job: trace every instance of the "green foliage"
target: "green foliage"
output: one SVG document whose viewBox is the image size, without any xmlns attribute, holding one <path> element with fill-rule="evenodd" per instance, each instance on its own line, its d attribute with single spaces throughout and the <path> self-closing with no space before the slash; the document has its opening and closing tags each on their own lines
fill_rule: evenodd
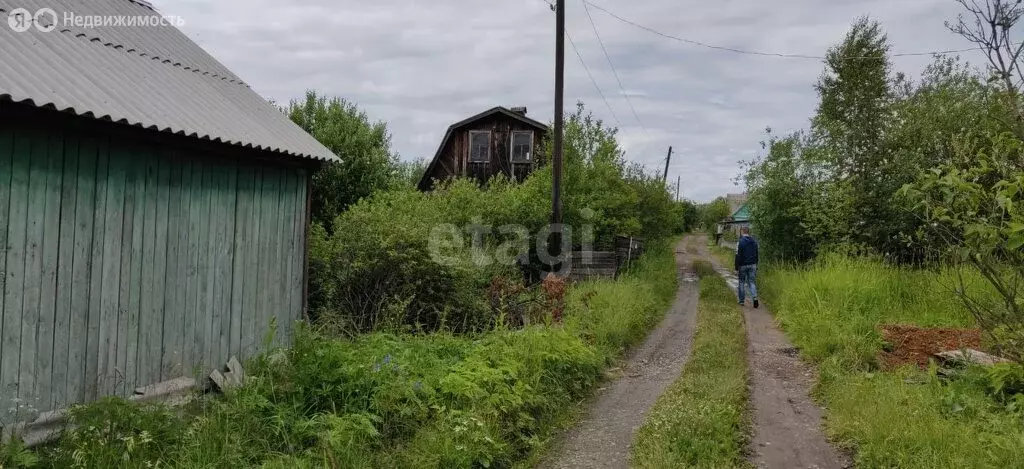
<svg viewBox="0 0 1024 469">
<path fill-rule="evenodd" d="M 1024 282 L 1024 168 L 1024 142 L 1007 132 L 980 138 L 965 137 L 959 140 L 951 162 L 924 173 L 916 183 L 907 185 L 903 193 L 917 202 L 917 206 L 932 225 L 921 230 L 921 237 L 941 238 L 946 242 L 938 248 L 945 248 L 944 256 L 960 265 L 966 265 L 982 274 L 997 291 L 1002 302 L 985 302 L 962 291 L 963 301 L 978 322 L 998 344 L 1001 354 L 1024 363 L 1024 297 L 1017 293 Z"/>
<path fill-rule="evenodd" d="M 1008 412 L 1005 407 L 994 404 L 983 387 L 966 380 L 945 381 L 934 375 L 906 369 L 893 373 L 864 373 L 847 375 L 822 384 L 819 390 L 829 409 L 827 423 L 830 433 L 845 446 L 856 449 L 855 466 L 869 468 L 1004 467 L 1024 467 L 1024 455 L 1019 450 L 1024 434 L 1021 424 L 1022 414 Z"/>
<path fill-rule="evenodd" d="M 312 201 L 313 221 L 329 227 L 334 218 L 349 206 L 376 192 L 393 186 L 409 175 L 400 175 L 396 168 L 398 159 L 391 149 L 391 136 L 385 123 L 381 121 L 372 123 L 367 115 L 353 103 L 341 98 L 320 96 L 314 91 L 308 91 L 304 99 L 291 101 L 286 111 L 292 120 L 341 159 L 338 163 L 326 164 L 312 175 Z"/>
<path fill-rule="evenodd" d="M 816 88 L 821 99 L 809 132 L 799 132 L 780 137 L 770 134 L 762 144 L 763 154 L 747 165 L 744 177 L 750 196 L 751 212 L 767 258 L 802 261 L 840 244 L 882 255 L 892 260 L 915 263 L 937 258 L 934 247 L 941 237 L 916 238 L 926 223 L 900 190 L 930 168 L 949 162 L 954 157 L 955 137 L 970 129 L 1007 129 L 1008 111 L 989 84 L 967 65 L 948 57 L 938 57 L 916 84 L 891 71 L 887 39 L 877 23 L 863 19 L 856 22 L 843 42 L 829 51 L 825 72 Z"/>
<path fill-rule="evenodd" d="M 759 279 L 759 289 L 788 335 L 807 357 L 816 362 L 835 361 L 845 369 L 870 371 L 877 368 L 876 357 L 882 346 L 882 339 L 876 328 L 880 324 L 913 324 L 930 327 L 964 327 L 973 324 L 971 316 L 958 299 L 953 289 L 959 274 L 955 269 L 932 271 L 890 266 L 877 259 L 853 258 L 838 254 L 826 254 L 807 266 L 789 269 L 769 269 Z M 979 296 L 992 293 L 978 274 L 967 276 L 965 272 L 966 287 Z"/>
<path fill-rule="evenodd" d="M 1018 364 L 1000 363 L 988 368 L 985 370 L 989 392 L 998 399 L 1016 405 L 1022 396 L 1024 398 L 1024 366 Z M 1014 410 L 1024 411 L 1024 408 Z"/>
<path fill-rule="evenodd" d="M 590 392 L 604 368 L 659 320 L 676 293 L 673 251 L 667 244 L 656 244 L 618 281 L 587 282 L 569 291 L 564 324 L 551 326 L 540 323 L 517 330 L 499 328 L 484 334 L 395 334 L 379 332 L 342 339 L 305 327 L 299 329 L 292 349 L 272 351 L 247 363 L 246 385 L 218 398 L 201 399 L 179 414 L 162 407 L 139 406 L 113 398 L 72 411 L 75 428 L 67 431 L 54 447 L 38 451 L 40 467 L 194 468 L 225 467 L 308 468 L 450 468 L 511 467 L 550 441 L 556 426 Z M 18 445 L 1 447 L 2 463 L 31 467 L 34 460 Z"/>
<path fill-rule="evenodd" d="M 804 139 L 798 134 L 779 139 L 771 135 L 769 129 L 769 140 L 761 144 L 766 153 L 761 159 L 750 165 L 745 176 L 749 200 L 748 204 L 752 219 L 756 221 L 756 228 L 763 256 L 767 259 L 807 261 L 813 254 L 815 239 L 808 228 L 810 217 L 805 217 L 818 203 L 811 195 L 816 183 L 811 179 L 815 172 L 810 169 L 811 164 L 803 153 Z"/>
<path fill-rule="evenodd" d="M 526 255 L 537 264 L 537 236 L 549 223 L 552 169 L 543 166 L 519 185 L 498 176 L 482 187 L 469 180 L 446 181 L 430 193 L 420 193 L 410 188 L 380 192 L 351 206 L 327 227 L 312 227 L 310 255 L 310 304 L 319 321 L 331 323 L 340 330 L 423 330 L 482 331 L 494 326 L 501 313 L 486 290 L 495 278 L 521 278 L 515 259 Z M 652 244 L 685 230 L 687 205 L 674 202 L 660 179 L 643 173 L 637 166 L 628 164 L 617 144 L 615 129 L 607 128 L 580 105 L 566 122 L 566 146 L 564 223 L 573 229 L 572 245 L 576 247 L 588 245 L 595 250 L 612 250 L 616 235 L 645 237 Z"/>
<path fill-rule="evenodd" d="M 717 468 L 745 466 L 747 387 L 746 338 L 741 309 L 736 305 L 735 296 L 722 278 L 712 270 L 702 276 L 697 328 L 692 353 L 680 377 L 658 399 L 638 433 L 632 452 L 634 466 L 642 468 L 675 468 L 688 467 Z M 704 263 L 695 266 L 698 272 L 706 271 L 710 264 Z"/>
<path fill-rule="evenodd" d="M 484 330 L 492 326 L 495 318 L 487 301 L 486 289 L 494 276 L 518 276 L 518 270 L 506 262 L 529 250 L 528 240 L 517 233 L 498 233 L 497 227 L 517 222 L 536 231 L 546 222 L 546 210 L 542 201 L 531 198 L 530 188 L 495 180 L 486 190 L 467 180 L 457 180 L 432 193 L 426 194 L 410 189 L 389 191 L 358 203 L 335 220 L 331 233 L 318 227 L 312 229 L 310 251 L 310 304 L 320 321 L 329 321 L 342 328 L 352 327 L 361 331 L 399 327 L 407 325 L 432 330 L 443 328 L 460 331 Z M 438 247 L 438 242 L 453 239 L 448 227 L 464 238 L 470 237 L 465 227 L 475 225 L 493 227 L 482 231 L 480 250 L 471 249 L 466 240 L 444 249 Z M 494 256 L 496 250 L 505 254 L 504 262 L 473 262 L 483 256 Z"/>
<path fill-rule="evenodd" d="M 679 213 L 674 218 L 682 220 L 682 228 L 681 233 L 688 233 L 693 231 L 700 225 L 700 210 L 697 204 L 688 200 L 682 200 L 676 204 L 676 209 Z"/>
<path fill-rule="evenodd" d="M 39 466 L 41 459 L 34 453 L 27 448 L 19 438 L 14 438 L 6 444 L 0 444 L 0 468 L 13 469 L 31 469 Z"/>
<path fill-rule="evenodd" d="M 848 258 L 830 254 L 803 268 L 767 268 L 760 278 L 761 292 L 787 334 L 805 357 L 819 366 L 820 379 L 816 392 L 828 408 L 827 428 L 834 439 L 854 451 L 856 467 L 897 467 L 920 468 L 947 467 L 1023 467 L 1024 461 L 1018 447 L 1023 438 L 1022 415 L 1014 404 L 1019 398 L 997 398 L 996 386 L 1003 382 L 1005 391 L 1017 385 L 1016 372 L 1008 370 L 998 377 L 972 371 L 959 378 L 947 379 L 910 367 L 891 372 L 879 372 L 875 358 L 884 346 L 876 328 L 880 325 L 896 323 L 932 327 L 968 327 L 974 322 L 953 288 L 962 273 L 950 268 L 935 272 L 896 267 L 877 260 Z M 962 272 L 965 286 L 974 296 L 996 298 L 990 286 L 979 273 Z"/>
<path fill-rule="evenodd" d="M 709 234 L 716 234 L 716 225 L 726 218 L 732 215 L 728 202 L 724 197 L 720 197 L 710 202 L 702 205 L 698 208 L 700 223 Z"/>
<path fill-rule="evenodd" d="M 576 227 L 593 223 L 596 237 L 594 244 L 596 250 L 611 250 L 615 236 L 634 236 L 656 241 L 680 232 L 684 214 L 673 201 L 664 183 L 658 175 L 645 173 L 640 165 L 628 162 L 617 140 L 618 130 L 605 126 L 604 122 L 595 118 L 580 101 L 575 112 L 566 116 L 563 187 L 564 223 Z M 548 165 L 538 170 L 527 182 L 537 199 L 550 201 L 552 168 Z M 550 159 L 552 142 L 548 141 L 538 159 L 545 161 Z"/>
<path fill-rule="evenodd" d="M 398 163 L 396 168 L 398 184 L 398 188 L 416 188 L 426 171 L 429 161 L 424 158 L 421 158 L 410 161 L 402 161 Z"/>
<path fill-rule="evenodd" d="M 575 330 L 591 344 L 597 346 L 608 360 L 620 354 L 626 346 L 637 342 L 645 336 L 648 330 L 660 321 L 663 313 L 670 305 L 677 289 L 676 266 L 674 260 L 674 246 L 666 241 L 647 245 L 646 252 L 632 267 L 615 282 L 583 282 L 568 291 L 566 327 Z"/>
<path fill-rule="evenodd" d="M 105 398 L 95 403 L 72 408 L 69 415 L 69 422 L 76 427 L 66 438 L 61 439 L 56 447 L 48 454 L 49 464 L 55 467 L 77 468 L 114 467 L 155 467 L 170 460 L 165 456 L 180 443 L 182 423 L 174 412 L 163 406 L 139 406 L 117 398 Z"/>
</svg>

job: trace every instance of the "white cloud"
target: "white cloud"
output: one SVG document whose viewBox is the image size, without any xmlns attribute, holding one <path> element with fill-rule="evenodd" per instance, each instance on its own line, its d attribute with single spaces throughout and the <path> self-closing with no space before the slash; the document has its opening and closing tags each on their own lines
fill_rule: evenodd
<svg viewBox="0 0 1024 469">
<path fill-rule="evenodd" d="M 184 17 L 187 23 L 183 31 L 265 96 L 284 103 L 312 88 L 356 101 L 372 118 L 387 121 L 394 135 L 394 145 L 405 159 L 432 157 L 440 137 L 451 123 L 496 105 L 527 106 L 532 117 L 549 122 L 553 113 L 554 16 L 543 0 L 450 0 L 446 1 L 396 0 L 359 1 L 293 0 L 286 3 L 268 0 L 153 0 L 162 13 Z M 740 55 L 672 41 L 630 26 L 592 8 L 591 13 L 625 89 L 620 90 L 579 0 L 568 0 L 568 30 L 622 126 L 621 140 L 629 158 L 652 169 L 661 166 L 668 146 L 676 148 L 668 178 L 682 177 L 682 195 L 702 201 L 737 189 L 731 179 L 740 171 L 737 162 L 755 155 L 766 125 L 781 133 L 806 126 L 817 100 L 812 87 L 823 67 L 819 61 Z M 668 34 L 733 48 L 823 56 L 826 48 L 842 39 L 852 21 L 866 13 L 884 23 L 896 53 L 965 48 L 964 42 L 944 29 L 943 21 L 956 17 L 958 5 L 953 0 L 850 0 L 829 3 L 811 0 L 698 2 L 593 0 L 624 17 Z M 566 105 L 570 112 L 576 100 L 583 100 L 601 119 L 615 121 L 570 47 L 567 51 Z M 915 76 L 931 61 L 929 57 L 899 57 L 894 68 Z M 639 125 L 627 103 L 631 101 L 646 131 Z"/>
</svg>

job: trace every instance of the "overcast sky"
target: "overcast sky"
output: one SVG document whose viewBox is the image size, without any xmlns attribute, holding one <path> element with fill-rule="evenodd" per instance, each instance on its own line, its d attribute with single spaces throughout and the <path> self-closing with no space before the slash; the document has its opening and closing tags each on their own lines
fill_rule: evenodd
<svg viewBox="0 0 1024 469">
<path fill-rule="evenodd" d="M 446 128 L 452 123 L 496 105 L 529 107 L 529 116 L 550 123 L 553 114 L 554 14 L 544 0 L 289 0 L 153 0 L 162 14 L 181 16 L 186 22 L 183 31 L 267 98 L 284 103 L 311 88 L 355 101 L 375 120 L 386 120 L 393 134 L 393 145 L 404 160 L 432 157 Z M 701 202 L 738 189 L 731 180 L 738 174 L 737 161 L 755 156 L 767 125 L 779 133 L 805 127 L 817 101 L 813 86 L 823 67 L 819 60 L 751 56 L 704 48 L 663 38 L 622 22 L 592 7 L 590 12 L 622 84 L 621 90 L 580 0 L 567 0 L 567 29 L 612 109 L 602 100 L 569 44 L 566 53 L 566 105 L 582 99 L 596 115 L 621 128 L 620 140 L 630 159 L 653 169 L 662 164 L 669 145 L 675 148 L 668 178 L 682 177 L 682 195 Z M 819 56 L 840 39 L 858 16 L 868 14 L 883 23 L 896 53 L 966 48 L 970 45 L 947 31 L 943 23 L 960 13 L 955 0 L 699 0 L 591 0 L 622 17 L 667 34 L 731 48 Z M 916 77 L 931 57 L 902 57 L 895 59 L 895 69 Z M 976 63 L 980 57 L 974 52 L 964 56 Z"/>
</svg>

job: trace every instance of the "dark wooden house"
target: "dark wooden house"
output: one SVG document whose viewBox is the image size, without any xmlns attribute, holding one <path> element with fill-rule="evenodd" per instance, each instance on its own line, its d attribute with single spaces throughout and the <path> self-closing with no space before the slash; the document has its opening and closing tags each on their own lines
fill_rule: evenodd
<svg viewBox="0 0 1024 469">
<path fill-rule="evenodd" d="M 459 177 L 470 177 L 484 184 L 493 176 L 503 174 L 516 180 L 522 180 L 537 167 L 536 155 L 548 130 L 547 125 L 526 116 L 526 108 L 512 108 L 496 107 L 451 125 L 448 129 L 433 159 L 430 163 L 418 186 L 420 190 L 430 190 L 439 181 Z"/>
</svg>

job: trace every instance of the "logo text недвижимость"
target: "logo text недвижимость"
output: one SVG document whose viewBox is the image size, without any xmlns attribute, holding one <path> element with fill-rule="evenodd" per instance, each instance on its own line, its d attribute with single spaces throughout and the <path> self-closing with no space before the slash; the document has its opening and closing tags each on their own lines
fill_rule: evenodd
<svg viewBox="0 0 1024 469">
<path fill-rule="evenodd" d="M 60 16 L 52 8 L 42 8 L 33 13 L 24 8 L 15 8 L 8 13 L 8 24 L 11 29 L 17 32 L 25 32 L 34 27 L 41 32 L 51 32 L 59 26 L 82 28 L 86 29 L 101 27 L 147 27 L 168 26 L 181 27 L 185 23 L 183 18 L 171 15 L 79 15 L 72 12 L 65 12 Z"/>
</svg>

